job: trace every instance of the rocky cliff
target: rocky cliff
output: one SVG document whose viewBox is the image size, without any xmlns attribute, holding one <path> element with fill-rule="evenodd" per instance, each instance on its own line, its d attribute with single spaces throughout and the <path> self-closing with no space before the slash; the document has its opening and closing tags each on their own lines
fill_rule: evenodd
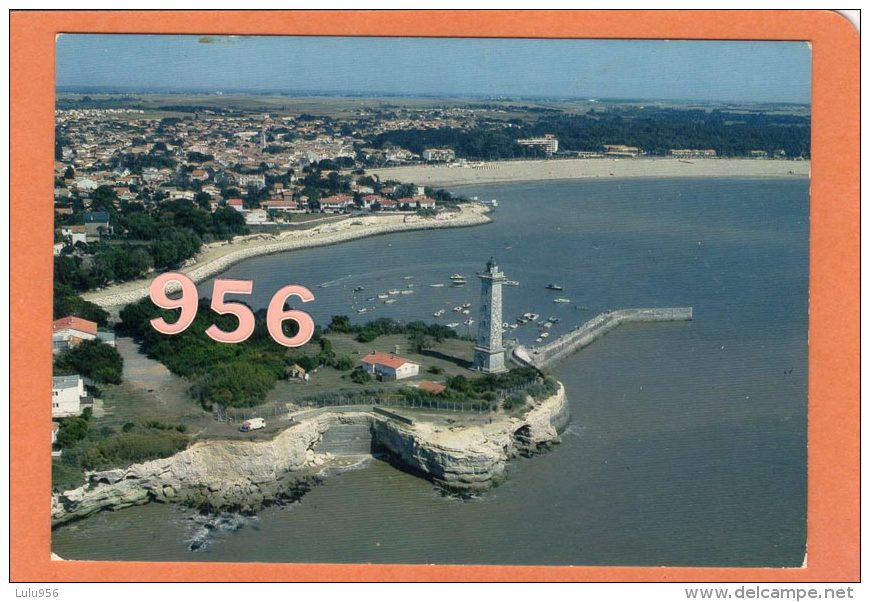
<svg viewBox="0 0 870 602">
<path fill-rule="evenodd" d="M 388 452 L 395 464 L 431 479 L 443 487 L 456 492 L 473 492 L 487 489 L 503 478 L 507 461 L 518 454 L 538 452 L 559 440 L 558 432 L 568 423 L 568 409 L 563 387 L 560 383 L 557 393 L 543 401 L 534 403 L 532 409 L 520 417 L 498 416 L 482 424 L 444 427 L 426 423 L 404 424 L 378 416 L 374 417 L 373 436 L 376 447 Z"/>
<path fill-rule="evenodd" d="M 371 424 L 372 448 L 385 450 L 397 465 L 428 478 L 450 490 L 467 492 L 487 489 L 502 478 L 507 460 L 519 453 L 535 452 L 558 440 L 558 434 L 569 418 L 562 385 L 555 394 L 542 402 L 535 402 L 530 410 L 520 417 L 494 416 L 491 422 L 481 416 L 479 424 L 443 427 L 421 422 L 408 425 L 372 412 L 314 412 L 267 441 L 211 440 L 201 442 L 171 457 L 113 470 L 91 473 L 87 485 L 52 497 L 52 524 L 56 525 L 89 515 L 102 509 L 118 509 L 151 501 L 181 502 L 214 510 L 225 509 L 253 510 L 266 502 L 284 496 L 292 497 L 305 490 L 318 472 L 332 460 L 332 454 L 317 451 L 326 431 L 336 425 Z"/>
</svg>

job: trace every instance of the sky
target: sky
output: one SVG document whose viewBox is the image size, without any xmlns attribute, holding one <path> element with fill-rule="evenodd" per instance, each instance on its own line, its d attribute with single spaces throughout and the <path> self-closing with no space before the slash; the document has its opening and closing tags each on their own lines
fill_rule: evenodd
<svg viewBox="0 0 870 602">
<path fill-rule="evenodd" d="M 114 89 L 200 91 L 271 91 L 409 95 L 538 97 L 555 98 L 611 98 L 710 101 L 810 103 L 810 48 L 805 42 L 494 39 L 216 36 L 65 34 L 57 40 L 57 86 L 62 87 L 109 87 Z"/>
</svg>

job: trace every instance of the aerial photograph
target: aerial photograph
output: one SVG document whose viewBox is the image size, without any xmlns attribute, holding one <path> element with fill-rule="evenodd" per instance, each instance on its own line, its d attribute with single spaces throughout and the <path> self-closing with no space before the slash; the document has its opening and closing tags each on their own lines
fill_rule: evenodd
<svg viewBox="0 0 870 602">
<path fill-rule="evenodd" d="M 64 34 L 56 40 L 51 528 L 52 557 L 58 560 L 394 564 L 729 567 L 802 567 L 807 553 L 808 318 L 811 48 L 804 42 L 764 41 Z"/>
</svg>

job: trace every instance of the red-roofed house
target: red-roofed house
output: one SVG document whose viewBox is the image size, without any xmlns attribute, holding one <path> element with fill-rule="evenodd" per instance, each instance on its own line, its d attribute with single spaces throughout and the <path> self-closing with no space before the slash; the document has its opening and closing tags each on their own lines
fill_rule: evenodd
<svg viewBox="0 0 870 602">
<path fill-rule="evenodd" d="M 435 200 L 424 195 L 420 195 L 412 197 L 413 204 L 412 205 L 413 208 L 415 206 L 420 209 L 433 209 L 436 207 Z"/>
<path fill-rule="evenodd" d="M 373 352 L 362 358 L 362 367 L 368 372 L 381 380 L 400 380 L 418 375 L 420 366 L 412 361 L 402 358 L 391 353 L 379 352 Z"/>
<path fill-rule="evenodd" d="M 382 196 L 375 194 L 365 194 L 362 198 L 364 208 L 369 209 L 373 203 L 379 203 L 383 200 Z"/>
<path fill-rule="evenodd" d="M 97 324 L 93 322 L 80 318 L 72 316 L 68 316 L 54 321 L 52 327 L 53 331 L 52 336 L 52 341 L 53 353 L 57 353 L 74 347 L 84 340 L 93 340 L 97 338 Z"/>
<path fill-rule="evenodd" d="M 241 212 L 244 211 L 243 199 L 239 198 L 232 198 L 227 200 L 227 206 Z"/>
<path fill-rule="evenodd" d="M 322 198 L 320 201 L 320 206 L 322 211 L 327 212 L 325 211 L 339 212 L 343 211 L 354 204 L 353 197 L 345 194 L 338 194 Z"/>
<path fill-rule="evenodd" d="M 304 211 L 304 209 L 300 208 L 297 202 L 292 200 L 272 199 L 261 202 L 260 205 L 263 209 L 276 211 L 289 212 L 295 212 Z"/>
</svg>

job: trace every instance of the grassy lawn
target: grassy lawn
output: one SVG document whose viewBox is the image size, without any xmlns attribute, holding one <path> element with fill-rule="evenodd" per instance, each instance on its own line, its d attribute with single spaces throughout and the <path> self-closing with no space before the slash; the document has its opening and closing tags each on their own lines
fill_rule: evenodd
<svg viewBox="0 0 870 602">
<path fill-rule="evenodd" d="M 357 392 L 368 390 L 397 390 L 423 380 L 445 382 L 447 377 L 461 374 L 471 378 L 478 373 L 469 370 L 473 356 L 473 342 L 455 339 L 448 339 L 419 354 L 412 352 L 406 335 L 395 335 L 383 336 L 369 343 L 359 343 L 350 334 L 329 334 L 325 337 L 330 340 L 337 357 L 348 356 L 358 365 L 362 357 L 373 351 L 395 352 L 398 345 L 398 355 L 419 364 L 421 368 L 419 376 L 395 382 L 381 382 L 373 380 L 365 384 L 356 384 L 349 379 L 350 371 L 343 372 L 327 367 L 319 367 L 308 382 L 290 381 L 279 381 L 267 397 L 267 402 L 294 402 L 311 396 Z M 294 352 L 316 355 L 321 348 L 316 344 L 309 344 Z M 434 374 L 427 371 L 433 367 L 441 369 L 442 374 Z"/>
<path fill-rule="evenodd" d="M 99 403 L 95 404 L 95 426 L 107 426 L 117 430 L 128 422 L 143 422 L 147 420 L 158 420 L 172 424 L 185 423 L 189 432 L 194 432 L 214 421 L 211 414 L 202 409 L 200 405 L 189 396 L 188 391 L 190 384 L 184 379 L 171 373 L 161 364 L 139 353 L 136 343 L 129 338 L 119 337 L 116 345 L 124 360 L 123 379 L 121 385 L 103 385 Z"/>
<path fill-rule="evenodd" d="M 285 418 L 287 405 L 313 396 L 359 392 L 366 390 L 388 391 L 400 389 L 423 380 L 444 382 L 447 377 L 462 374 L 469 377 L 477 375 L 469 369 L 473 354 L 473 342 L 455 339 L 448 339 L 419 354 L 411 352 L 407 335 L 383 336 L 370 343 L 359 343 L 349 334 L 327 334 L 337 356 L 349 356 L 357 366 L 362 357 L 374 350 L 394 353 L 397 345 L 399 355 L 421 365 L 420 376 L 396 382 L 381 382 L 373 380 L 363 385 L 352 382 L 349 377 L 351 371 L 341 371 L 328 367 L 319 367 L 308 382 L 283 380 L 278 382 L 261 405 L 254 408 L 228 409 L 228 414 L 236 419 L 230 424 L 216 422 L 211 413 L 203 409 L 188 393 L 190 383 L 185 379 L 171 373 L 161 364 L 139 353 L 137 344 L 129 338 L 119 337 L 116 344 L 124 359 L 123 382 L 119 385 L 104 385 L 100 400 L 95 404 L 94 427 L 111 427 L 118 432 L 126 422 L 142 423 L 151 419 L 171 424 L 186 424 L 189 434 L 208 437 L 261 438 L 287 427 Z M 254 416 L 266 417 L 267 429 L 253 433 L 238 433 L 238 422 Z M 316 355 L 320 350 L 319 344 L 310 344 L 297 350 L 288 351 L 290 355 L 302 353 Z M 433 367 L 441 369 L 442 374 L 433 374 L 427 371 Z"/>
</svg>

